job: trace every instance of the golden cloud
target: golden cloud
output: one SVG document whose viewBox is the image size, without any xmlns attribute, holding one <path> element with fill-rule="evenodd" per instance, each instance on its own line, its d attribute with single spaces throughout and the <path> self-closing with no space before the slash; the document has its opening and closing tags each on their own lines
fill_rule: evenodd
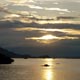
<svg viewBox="0 0 80 80">
<path fill-rule="evenodd" d="M 35 2 L 32 0 L 6 0 L 9 2 L 16 3 L 17 4 L 29 2 Z"/>
<path fill-rule="evenodd" d="M 45 28 L 37 28 L 29 27 L 26 27 L 22 28 L 13 28 L 13 30 L 18 31 L 35 31 L 35 30 L 39 31 L 52 32 L 56 31 L 61 32 L 72 35 L 80 35 L 80 30 L 70 29 L 57 29 Z"/>
</svg>

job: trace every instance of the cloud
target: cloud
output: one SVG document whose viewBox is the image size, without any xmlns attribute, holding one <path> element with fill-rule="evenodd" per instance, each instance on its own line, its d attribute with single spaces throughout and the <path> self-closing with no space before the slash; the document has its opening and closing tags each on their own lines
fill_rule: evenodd
<svg viewBox="0 0 80 80">
<path fill-rule="evenodd" d="M 63 9 L 59 8 L 45 8 L 45 10 L 57 11 L 67 12 L 71 12 L 67 9 Z"/>
<path fill-rule="evenodd" d="M 48 44 L 53 43 L 60 40 L 71 40 L 80 39 L 80 30 L 70 29 L 61 29 L 47 28 L 39 28 L 29 27 L 26 27 L 22 28 L 12 28 L 13 31 L 24 32 L 27 34 L 30 33 L 29 35 L 31 36 L 26 35 L 25 40 L 34 40 L 40 43 Z M 37 35 L 36 36 L 36 34 L 37 34 Z M 50 34 L 50 35 L 49 36 L 49 34 Z M 40 35 L 41 35 L 41 36 L 40 37 Z"/>
<path fill-rule="evenodd" d="M 47 34 L 49 35 L 45 35 L 40 37 L 26 37 L 25 40 L 34 40 L 40 43 L 49 44 L 56 41 L 58 37 L 51 35 Z M 54 40 L 53 41 L 53 39 L 54 39 Z"/>
<path fill-rule="evenodd" d="M 40 6 L 30 5 L 26 5 L 30 8 L 37 9 L 44 9 L 44 8 Z"/>
<path fill-rule="evenodd" d="M 0 12 L 10 13 L 10 11 L 8 10 L 9 9 L 4 6 L 0 6 Z"/>
<path fill-rule="evenodd" d="M 14 21 L 14 20 L 23 22 L 28 23 L 29 21 L 29 23 L 33 22 L 39 24 L 49 24 L 47 23 L 52 24 L 60 24 L 58 23 L 63 24 L 61 23 L 66 24 L 66 23 L 73 24 L 80 24 L 80 21 L 79 21 L 75 19 L 79 19 L 79 17 L 63 16 L 56 17 L 54 18 L 55 17 L 51 18 L 45 17 L 41 17 L 36 14 L 38 12 L 34 11 L 29 12 L 25 11 L 12 12 L 10 11 L 5 11 L 6 15 L 4 16 L 2 20 L 9 20 Z"/>
<path fill-rule="evenodd" d="M 53 2 L 53 4 L 58 5 L 60 3 L 58 2 Z"/>
<path fill-rule="evenodd" d="M 48 35 L 50 34 L 39 37 L 26 37 L 25 40 L 34 40 L 40 43 L 45 44 L 50 44 L 60 40 L 69 40 L 80 39 L 77 37 L 71 37 L 67 36 L 59 37 L 52 35 Z"/>
<path fill-rule="evenodd" d="M 76 0 L 75 2 L 75 0 L 72 2 L 80 3 L 80 0 Z"/>
<path fill-rule="evenodd" d="M 56 8 L 50 7 L 52 8 L 38 6 L 34 5 L 27 5 L 29 8 L 38 9 L 46 10 L 51 11 L 58 11 L 67 12 L 71 12 L 67 9 Z"/>
<path fill-rule="evenodd" d="M 20 17 L 21 18 L 15 19 L 15 17 L 14 18 L 10 18 L 10 19 L 8 18 L 6 19 L 5 18 L 0 20 L 0 26 L 1 28 L 13 27 L 14 28 L 14 27 L 19 27 L 20 26 L 21 27 L 21 26 L 28 27 L 30 26 L 30 27 L 34 27 L 34 28 L 37 27 L 37 28 L 42 28 L 43 27 L 43 28 L 56 28 L 56 29 L 65 29 L 66 28 L 66 29 L 75 29 L 77 30 L 80 29 L 80 21 L 77 22 L 77 21 L 72 21 L 72 22 L 66 21 L 64 22 L 64 21 L 59 22 L 59 21 L 56 21 L 57 22 L 53 21 L 49 23 L 47 20 L 45 24 L 40 24 L 39 21 L 36 21 L 33 19 L 33 20 L 31 20 L 23 17 L 24 18 Z M 9 19 L 9 20 L 8 20 Z"/>
<path fill-rule="evenodd" d="M 8 14 L 10 15 L 6 15 L 5 18 L 14 18 L 17 17 L 15 18 L 20 17 L 20 15 L 14 14 Z"/>
<path fill-rule="evenodd" d="M 6 0 L 9 2 L 16 3 L 17 4 L 29 2 L 35 2 L 32 0 Z"/>
<path fill-rule="evenodd" d="M 49 40 L 57 40 L 70 39 L 80 39 L 77 37 L 67 37 L 69 36 L 60 37 L 52 36 L 54 37 L 49 38 L 51 39 L 47 38 L 47 42 Z M 35 40 L 46 40 L 46 37 L 42 36 L 43 37 L 31 37 L 25 38 L 26 40 L 30 39 Z"/>
<path fill-rule="evenodd" d="M 17 31 L 17 32 L 28 32 L 28 33 L 26 33 L 27 35 L 28 33 L 32 33 L 32 36 L 34 36 L 34 37 L 30 37 L 25 39 L 40 40 L 40 39 L 42 40 L 43 38 L 42 37 L 35 37 L 34 35 L 39 34 L 37 36 L 39 35 L 42 34 L 42 35 L 46 35 L 46 34 L 52 34 L 53 36 L 52 37 L 50 35 L 51 39 L 55 39 L 55 40 L 63 40 L 63 39 L 80 39 L 80 30 L 75 30 L 75 29 L 33 28 L 33 27 L 24 27 L 24 28 L 12 28 L 13 31 Z M 37 32 L 35 34 L 33 34 L 34 32 Z M 45 37 L 44 37 L 45 38 Z"/>
<path fill-rule="evenodd" d="M 52 7 L 44 7 L 31 4 L 14 4 L 15 7 L 16 5 L 19 6 L 25 6 L 30 8 L 31 9 L 37 9 L 49 11 L 57 11 L 70 13 L 71 11 L 68 9 L 64 8 Z"/>
</svg>

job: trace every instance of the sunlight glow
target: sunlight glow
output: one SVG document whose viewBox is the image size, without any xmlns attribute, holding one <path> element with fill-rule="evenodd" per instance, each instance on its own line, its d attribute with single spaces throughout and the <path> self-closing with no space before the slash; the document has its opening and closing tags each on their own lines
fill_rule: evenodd
<svg viewBox="0 0 80 80">
<path fill-rule="evenodd" d="M 44 62 L 50 65 L 52 65 L 53 63 L 53 59 L 48 59 L 50 58 L 46 59 L 48 58 L 44 59 L 46 61 Z M 52 66 L 50 66 L 50 67 L 51 67 Z"/>
<path fill-rule="evenodd" d="M 5 18 L 15 18 L 20 17 L 20 15 L 14 14 L 8 14 L 10 15 L 6 15 Z"/>
<path fill-rule="evenodd" d="M 52 24 L 63 23 L 67 23 L 66 21 L 58 20 L 60 21 L 54 20 L 48 20 L 50 21 L 44 20 L 43 21 L 41 20 L 37 21 L 35 21 L 36 23 L 41 24 L 48 24 L 48 23 Z M 72 22 L 70 21 L 67 22 L 70 23 Z"/>
<path fill-rule="evenodd" d="M 26 38 L 27 39 L 39 40 L 48 40 L 57 39 L 58 37 L 48 34 L 49 35 L 45 35 L 41 37 L 38 37 Z"/>
<path fill-rule="evenodd" d="M 43 36 L 37 39 L 41 39 L 47 40 L 56 39 L 58 37 L 51 35 L 46 35 L 44 36 Z M 34 38 L 36 39 L 38 38 Z"/>
<path fill-rule="evenodd" d="M 35 40 L 40 43 L 49 44 L 53 42 L 57 41 L 58 37 L 54 36 L 50 34 L 46 35 L 45 35 L 41 37 L 37 37 L 25 38 L 26 40 L 30 39 Z"/>
<path fill-rule="evenodd" d="M 26 39 L 39 40 L 47 40 L 45 41 L 52 40 L 56 40 L 69 39 L 78 39 L 78 37 L 67 37 L 69 36 L 59 37 L 51 35 L 46 35 L 41 37 L 36 37 L 24 38 Z"/>
</svg>

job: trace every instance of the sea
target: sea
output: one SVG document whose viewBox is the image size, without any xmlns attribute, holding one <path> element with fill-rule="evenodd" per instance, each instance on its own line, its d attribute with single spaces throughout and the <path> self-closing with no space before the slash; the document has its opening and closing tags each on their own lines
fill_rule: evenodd
<svg viewBox="0 0 80 80">
<path fill-rule="evenodd" d="M 80 59 L 60 59 L 54 58 L 56 59 L 48 58 L 43 58 L 45 59 L 37 58 L 25 59 L 17 58 L 19 59 L 14 59 L 15 61 L 11 64 L 0 64 L 0 80 L 80 80 Z"/>
</svg>

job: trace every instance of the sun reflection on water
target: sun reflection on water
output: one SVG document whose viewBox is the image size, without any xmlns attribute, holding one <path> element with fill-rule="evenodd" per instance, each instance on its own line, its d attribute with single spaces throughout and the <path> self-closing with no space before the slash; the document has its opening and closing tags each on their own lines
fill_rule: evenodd
<svg viewBox="0 0 80 80">
<path fill-rule="evenodd" d="M 53 80 L 53 71 L 52 73 L 51 69 L 49 69 L 45 71 L 44 74 L 45 80 Z"/>
<path fill-rule="evenodd" d="M 54 73 L 52 69 L 53 61 L 53 59 L 45 59 L 45 63 L 46 63 L 51 66 L 45 68 L 42 75 L 43 75 L 44 80 L 54 80 Z"/>
<path fill-rule="evenodd" d="M 47 60 L 47 58 L 43 60 L 45 60 L 45 63 L 50 64 L 48 65 L 53 65 L 53 59 L 49 58 L 51 59 L 48 58 Z M 53 66 L 51 66 L 51 67 L 52 67 Z"/>
</svg>

